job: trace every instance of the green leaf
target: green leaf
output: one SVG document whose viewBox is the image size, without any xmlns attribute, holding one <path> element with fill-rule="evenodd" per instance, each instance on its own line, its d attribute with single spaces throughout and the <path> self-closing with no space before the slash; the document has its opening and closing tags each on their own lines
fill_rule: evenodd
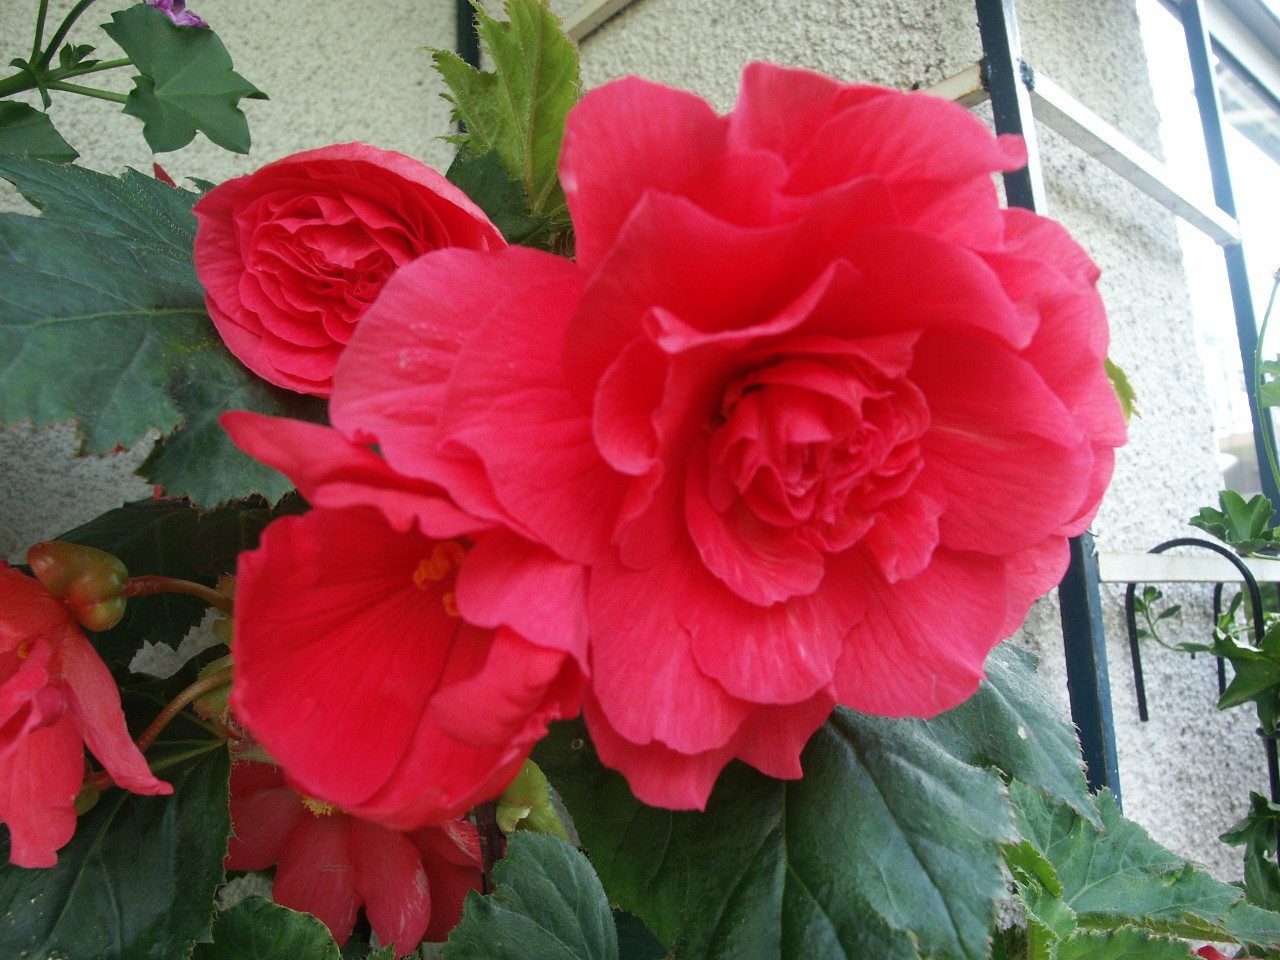
<svg viewBox="0 0 1280 960">
<path fill-rule="evenodd" d="M 480 72 L 449 51 L 436 51 L 433 62 L 452 92 L 455 119 L 464 122 L 467 131 L 454 140 L 477 157 L 495 151 L 512 178 L 522 185 L 533 216 L 567 224 L 567 207 L 558 179 L 557 166 L 567 113 L 580 96 L 578 51 L 544 0 L 507 0 L 504 6 L 508 21 L 497 21 L 476 3 L 477 30 L 494 64 L 494 72 Z"/>
<path fill-rule="evenodd" d="M 234 572 L 238 552 L 254 548 L 265 525 L 278 513 L 296 507 L 293 501 L 274 512 L 261 500 L 236 503 L 204 514 L 187 501 L 167 499 L 131 502 L 55 538 L 104 550 L 122 559 L 132 576 L 159 575 L 197 581 L 213 587 L 220 575 Z M 130 599 L 123 620 L 110 631 L 93 636 L 96 648 L 108 663 L 128 664 L 144 640 L 176 646 L 191 628 L 200 622 L 208 607 L 197 598 L 169 593 Z"/>
<path fill-rule="evenodd" d="M 443 960 L 617 960 L 619 955 L 614 920 L 599 880 L 585 858 L 565 842 L 549 835 L 518 833 L 509 838 L 504 859 L 494 868 L 495 893 L 485 898 L 471 892 L 466 899 L 462 919 L 449 936 Z"/>
<path fill-rule="evenodd" d="M 531 246 L 545 245 L 555 226 L 551 220 L 531 215 L 528 200 L 520 184 L 510 177 L 497 152 L 492 150 L 478 156 L 464 150 L 457 153 L 447 172 L 447 178 L 466 193 L 485 213 L 509 243 Z"/>
<path fill-rule="evenodd" d="M 1228 709 L 1251 701 L 1256 703 L 1259 717 L 1266 732 L 1275 732 L 1277 718 L 1280 714 L 1280 622 L 1269 627 L 1256 648 L 1248 645 L 1228 633 L 1217 633 L 1210 649 L 1212 653 L 1230 661 L 1233 669 L 1233 678 L 1220 697 L 1218 704 L 1219 709 Z"/>
<path fill-rule="evenodd" d="M 58 132 L 47 114 L 24 103 L 5 101 L 0 103 L 0 154 L 17 154 L 62 163 L 75 160 L 79 155 Z"/>
<path fill-rule="evenodd" d="M 664 960 L 667 956 L 667 950 L 654 936 L 641 919 L 630 913 L 614 909 L 613 914 L 617 934 L 620 960 Z"/>
<path fill-rule="evenodd" d="M 1134 928 L 1127 928 L 1108 932 L 1084 932 L 1070 938 L 1059 945 L 1057 951 L 1057 960 L 1188 960 L 1189 952 L 1188 944 L 1182 941 L 1156 936 Z"/>
<path fill-rule="evenodd" d="M 225 877 L 222 864 L 230 831 L 228 803 L 229 753 L 220 743 L 195 744 L 204 752 L 158 773 L 175 788 L 172 797 L 141 797 L 117 789 L 103 795 L 95 807 L 80 818 L 74 838 L 59 851 L 59 863 L 50 869 L 28 870 L 8 865 L 0 868 L 0 956 L 96 960 L 121 957 L 130 960 L 169 960 L 187 956 L 193 943 L 210 939 L 214 893 Z M 0 845 L 0 860 L 8 861 L 7 831 Z"/>
<path fill-rule="evenodd" d="M 199 130 L 214 143 L 233 152 L 249 153 L 250 139 L 247 122 L 237 103 L 243 98 L 266 99 L 260 90 L 232 70 L 232 62 L 220 39 L 212 30 L 177 26 L 163 13 L 142 3 L 112 14 L 112 22 L 102 27 L 132 60 L 140 73 L 123 111 L 144 121 L 144 136 L 154 152 L 166 152 L 184 147 Z"/>
<path fill-rule="evenodd" d="M 1280 911 L 1280 869 L 1273 859 L 1277 848 L 1277 831 L 1280 827 L 1280 806 L 1255 792 L 1250 794 L 1250 808 L 1245 817 L 1219 838 L 1222 842 L 1235 846 L 1245 845 L 1244 866 L 1244 886 L 1246 897 L 1250 902 L 1267 910 Z"/>
<path fill-rule="evenodd" d="M 1260 380 L 1258 398 L 1261 407 L 1266 408 L 1280 405 L 1280 382 L 1275 378 L 1280 377 L 1280 358 L 1275 360 L 1263 361 L 1259 366 L 1259 374 Z"/>
<path fill-rule="evenodd" d="M 205 311 L 203 292 L 191 263 L 195 223 L 191 208 L 198 196 L 129 170 L 118 179 L 78 167 L 16 157 L 0 157 L 0 173 L 43 211 L 40 217 L 0 213 L 0 425 L 28 421 L 36 426 L 76 419 L 87 453 L 105 453 L 120 445 L 131 446 L 155 429 L 163 440 L 141 471 L 169 493 L 209 505 L 258 493 L 276 500 L 290 488 L 286 478 L 236 450 L 216 426 L 217 415 L 232 407 L 314 420 L 323 419 L 324 401 L 267 385 L 230 355 Z"/>
<path fill-rule="evenodd" d="M 191 960 L 339 960 L 339 950 L 327 927 L 318 919 L 308 914 L 283 907 L 258 897 L 249 897 L 220 915 L 213 927 L 213 942 L 197 946 Z"/>
<path fill-rule="evenodd" d="M 1107 376 L 1120 402 L 1124 417 L 1127 423 L 1135 416 L 1142 417 L 1137 408 L 1137 395 L 1124 370 L 1107 357 L 1104 361 L 1104 368 Z"/>
<path fill-rule="evenodd" d="M 1224 542 L 1243 554 L 1274 551 L 1277 546 L 1274 529 L 1269 525 L 1275 512 L 1274 507 L 1264 495 L 1259 494 L 1246 501 L 1235 491 L 1225 490 L 1219 493 L 1220 510 L 1204 507 L 1188 522 Z"/>
<path fill-rule="evenodd" d="M 210 506 L 257 493 L 276 502 L 292 489 L 292 484 L 282 473 L 239 452 L 217 420 L 227 410 L 252 410 L 278 416 L 311 421 L 324 421 L 327 408 L 323 400 L 275 387 L 258 378 L 227 352 L 219 340 L 199 356 L 191 366 L 200 374 L 171 381 L 170 390 L 180 409 L 187 415 L 180 429 L 161 439 L 137 471 L 150 481 L 160 485 L 167 495 L 187 497 L 200 505 Z"/>
<path fill-rule="evenodd" d="M 1243 901 L 1239 889 L 1211 878 L 1152 840 L 1140 826 L 1123 818 L 1113 796 L 1105 790 L 1095 797 L 1103 828 L 1093 826 L 1068 807 L 1055 803 L 1037 791 L 1014 782 L 1009 788 L 1021 834 L 1054 868 L 1062 889 L 1062 901 L 1072 910 L 1082 928 L 1113 929 L 1132 924 L 1170 935 L 1255 943 L 1271 948 L 1280 947 L 1280 915 L 1261 910 Z"/>
<path fill-rule="evenodd" d="M 745 960 L 875 957 L 879 960 L 986 960 L 995 901 L 1004 895 L 998 844 L 1012 839 L 1009 813 L 999 778 L 949 756 L 920 721 L 883 719 L 838 709 L 802 753 L 805 778 L 792 782 L 774 781 L 736 762 L 722 773 L 704 814 L 647 808 L 631 795 L 623 778 L 601 766 L 578 724 L 557 724 L 536 757 L 564 799 L 612 902 L 640 917 L 679 960 L 714 958 Z"/>
<path fill-rule="evenodd" d="M 967 763 L 999 770 L 1006 779 L 1015 779 L 1038 788 L 1092 820 L 1098 819 L 1086 782 L 1075 728 L 1050 699 L 1036 672 L 1036 657 L 1011 643 L 1005 643 L 996 648 L 986 661 L 987 677 L 976 694 L 960 706 L 927 722 L 928 732 L 951 755 Z"/>
</svg>

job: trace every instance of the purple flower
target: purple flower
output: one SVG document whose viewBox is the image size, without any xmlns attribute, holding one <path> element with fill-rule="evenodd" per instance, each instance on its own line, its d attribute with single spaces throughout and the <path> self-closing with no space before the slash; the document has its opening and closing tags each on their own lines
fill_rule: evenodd
<svg viewBox="0 0 1280 960">
<path fill-rule="evenodd" d="M 196 14 L 186 10 L 185 0 L 145 0 L 148 6 L 161 10 L 177 25 L 184 26 L 207 27 L 206 23 Z"/>
</svg>

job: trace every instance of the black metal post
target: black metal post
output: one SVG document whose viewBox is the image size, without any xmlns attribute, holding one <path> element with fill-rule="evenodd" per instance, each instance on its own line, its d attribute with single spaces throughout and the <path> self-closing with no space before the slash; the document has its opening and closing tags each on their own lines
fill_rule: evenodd
<svg viewBox="0 0 1280 960">
<path fill-rule="evenodd" d="M 475 10 L 470 0 L 456 0 L 456 52 L 463 61 L 478 69 L 480 65 L 480 43 L 476 23 Z"/>
<path fill-rule="evenodd" d="M 1072 717 L 1080 732 L 1081 746 L 1091 789 L 1097 790 L 1107 786 L 1120 801 L 1120 788 L 1096 558 L 1092 539 L 1087 533 L 1071 540 L 1071 563 L 1059 589 L 1061 616 Z M 984 80 L 991 98 L 997 132 L 1020 134 L 1026 143 L 1029 159 L 1027 168 L 1003 175 L 1008 205 L 1043 212 L 1047 208 L 1028 87 L 1033 74 L 1023 63 L 1014 0 L 975 0 L 983 49 Z"/>
</svg>

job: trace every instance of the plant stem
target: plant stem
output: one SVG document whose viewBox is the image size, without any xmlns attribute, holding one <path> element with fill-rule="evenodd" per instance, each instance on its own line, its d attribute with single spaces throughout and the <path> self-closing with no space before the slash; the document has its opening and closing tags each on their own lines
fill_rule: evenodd
<svg viewBox="0 0 1280 960">
<path fill-rule="evenodd" d="M 178 593 L 196 597 L 229 616 L 232 612 L 232 602 L 230 598 L 214 589 L 199 583 L 186 580 L 155 575 L 130 577 L 121 591 L 123 596 L 130 597 L 152 595 L 160 593 Z"/>
<path fill-rule="evenodd" d="M 105 91 L 60 81 L 51 81 L 46 84 L 48 89 L 74 93 L 107 101 L 122 104 L 127 103 L 127 95 L 109 91 Z"/>
<path fill-rule="evenodd" d="M 145 751 L 170 722 L 185 708 L 200 697 L 231 682 L 232 676 L 232 667 L 227 667 L 194 682 L 175 697 L 161 712 L 137 739 L 136 743 L 140 751 Z"/>
<path fill-rule="evenodd" d="M 41 55 L 38 63 L 34 63 L 33 67 L 40 69 L 47 68 L 56 52 L 76 21 L 96 0 L 80 0 L 67 15 L 59 26 L 48 46 Z"/>
<path fill-rule="evenodd" d="M 232 667 L 228 667 L 197 680 L 186 688 L 164 707 L 160 713 L 134 742 L 140 751 L 145 752 L 169 723 L 189 705 L 202 696 L 230 682 L 232 677 Z M 115 784 L 107 771 L 101 771 L 90 778 L 89 784 L 94 790 L 101 792 Z M 208 747 L 189 752 L 177 759 L 183 759 L 207 751 Z M 211 746 L 219 746 L 223 741 L 214 741 Z M 168 763 L 177 762 L 175 758 L 168 758 Z"/>
<path fill-rule="evenodd" d="M 43 41 L 43 35 L 48 9 L 48 0 L 39 0 L 32 51 L 28 62 L 35 64 L 41 53 Z"/>
<path fill-rule="evenodd" d="M 104 61 L 85 68 L 74 68 L 62 75 L 61 79 L 86 75 L 133 65 L 133 61 L 127 57 Z"/>
</svg>

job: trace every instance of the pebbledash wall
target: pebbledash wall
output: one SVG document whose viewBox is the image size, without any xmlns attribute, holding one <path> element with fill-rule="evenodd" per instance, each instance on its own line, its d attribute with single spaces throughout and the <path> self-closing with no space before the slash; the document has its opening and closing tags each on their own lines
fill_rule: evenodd
<svg viewBox="0 0 1280 960">
<path fill-rule="evenodd" d="M 1040 129 L 1051 214 L 1065 222 L 1101 265 L 1113 332 L 1112 357 L 1127 369 L 1139 393 L 1141 412 L 1094 530 L 1100 550 L 1141 550 L 1186 531 L 1185 521 L 1218 490 L 1209 412 L 1194 337 L 1181 255 L 1172 216 L 1066 142 Z M 293 151 L 354 139 L 407 152 L 442 168 L 448 161 L 448 110 L 424 47 L 453 47 L 455 15 L 453 0 L 354 5 L 342 0 L 192 0 L 195 10 L 216 26 L 242 73 L 271 95 L 271 101 L 247 104 L 255 146 L 249 158 L 233 157 L 202 143 L 159 159 L 174 178 L 194 176 L 218 182 Z M 930 85 L 977 62 L 980 50 L 973 0 L 636 0 L 582 41 L 584 81 L 590 87 L 630 72 L 697 90 L 722 110 L 731 107 L 741 66 L 753 58 L 811 67 L 844 79 L 896 86 Z M 1117 591 L 1105 589 L 1112 683 L 1125 809 L 1163 843 L 1231 879 L 1239 874 L 1238 856 L 1215 839 L 1245 811 L 1249 789 L 1265 790 L 1265 771 L 1247 711 L 1218 715 L 1212 663 L 1151 649 L 1147 663 L 1152 722 L 1137 722 Z M 1158 154 L 1157 124 L 1132 0 L 1019 0 L 1026 59 L 1131 138 Z M 0 431 L 0 557 L 18 561 L 27 546 L 151 490 L 129 472 L 143 454 L 140 449 L 102 460 L 72 458 L 73 433 L 58 429 Z M 114 173 L 127 164 L 147 170 L 151 160 L 134 121 L 101 104 L 57 102 L 55 116 L 88 165 Z M 1067 709 L 1057 605 L 1051 596 L 1036 606 L 1018 639 L 1042 655 L 1044 679 Z M 0 2 L 0 61 L 24 55 L 35 1 Z M 1209 616 L 1201 591 L 1187 592 L 1187 636 L 1205 636 Z M 93 23 L 125 3 L 106 2 L 90 11 Z M 577 0 L 555 0 L 557 13 L 572 15 Z"/>
</svg>

